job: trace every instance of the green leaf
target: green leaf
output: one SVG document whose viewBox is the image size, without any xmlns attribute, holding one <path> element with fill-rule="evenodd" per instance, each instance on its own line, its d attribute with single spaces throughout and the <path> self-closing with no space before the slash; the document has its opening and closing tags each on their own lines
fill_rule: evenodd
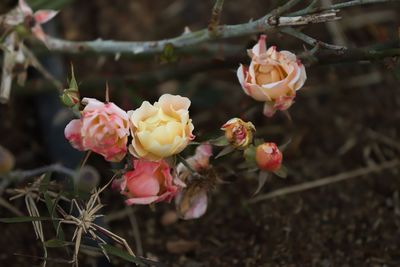
<svg viewBox="0 0 400 267">
<path fill-rule="evenodd" d="M 256 147 L 252 145 L 251 145 L 246 149 L 245 148 L 244 153 L 243 155 L 247 163 L 254 166 L 256 162 L 255 158 L 256 154 Z"/>
<path fill-rule="evenodd" d="M 143 261 L 131 255 L 125 251 L 121 249 L 108 244 L 99 244 L 100 247 L 108 254 L 116 256 L 125 260 L 129 262 L 131 262 L 141 266 L 147 266 Z"/>
<path fill-rule="evenodd" d="M 74 89 L 78 90 L 78 85 L 75 77 L 73 64 L 71 64 L 71 78 L 69 82 L 69 89 Z"/>
<path fill-rule="evenodd" d="M 262 171 L 259 173 L 258 180 L 258 186 L 256 190 L 253 195 L 254 196 L 258 194 L 261 190 L 267 181 L 270 175 L 268 172 Z"/>
<path fill-rule="evenodd" d="M 227 146 L 221 150 L 217 155 L 215 158 L 216 159 L 224 156 L 235 151 L 235 148 L 231 146 Z"/>
<path fill-rule="evenodd" d="M 287 141 L 283 144 L 279 146 L 279 150 L 282 152 L 285 151 L 292 141 L 290 138 L 288 141 Z"/>
<path fill-rule="evenodd" d="M 41 181 L 39 187 L 39 191 L 40 193 L 44 193 L 47 192 L 49 183 L 50 183 L 50 179 L 52 174 L 51 172 L 47 172 L 44 177 Z"/>
<path fill-rule="evenodd" d="M 221 136 L 215 139 L 212 139 L 208 142 L 212 145 L 217 146 L 225 146 L 229 145 L 229 143 L 225 136 Z"/>
<path fill-rule="evenodd" d="M 4 218 L 0 218 L 0 222 L 3 223 L 22 223 L 26 222 L 41 221 L 52 220 L 51 218 L 47 217 L 34 217 L 26 216 L 22 216 L 20 217 L 16 217 Z"/>
<path fill-rule="evenodd" d="M 45 203 L 48 211 L 51 218 L 54 218 L 54 214 L 56 206 L 60 196 L 59 196 L 53 201 L 47 192 L 44 194 Z M 65 240 L 65 235 L 61 227 L 59 227 L 57 222 L 55 221 L 53 221 L 53 226 L 56 231 L 58 231 L 57 234 L 57 238 L 63 240 Z"/>
<path fill-rule="evenodd" d="M 46 241 L 45 241 L 44 245 L 47 247 L 54 248 L 60 247 L 64 247 L 69 245 L 69 242 L 64 241 L 59 239 L 51 239 Z"/>
<path fill-rule="evenodd" d="M 287 168 L 283 165 L 281 165 L 281 168 L 273 172 L 276 175 L 281 178 L 286 178 L 287 176 Z"/>
<path fill-rule="evenodd" d="M 261 138 L 257 138 L 257 140 L 256 138 L 254 142 L 255 146 L 258 146 L 266 142 L 265 141 L 265 140 Z"/>
</svg>

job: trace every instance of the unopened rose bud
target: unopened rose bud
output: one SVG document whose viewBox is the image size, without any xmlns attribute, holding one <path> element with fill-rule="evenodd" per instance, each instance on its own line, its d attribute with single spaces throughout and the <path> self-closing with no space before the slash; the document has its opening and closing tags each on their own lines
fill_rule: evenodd
<svg viewBox="0 0 400 267">
<path fill-rule="evenodd" d="M 231 119 L 222 126 L 221 130 L 225 131 L 225 136 L 232 146 L 239 149 L 244 149 L 249 145 L 250 145 L 253 139 L 253 133 L 256 130 L 254 125 L 250 122 L 245 122 L 242 120 L 238 118 L 234 118 L 232 119 Z"/>
<path fill-rule="evenodd" d="M 90 192 L 99 185 L 100 179 L 100 175 L 98 171 L 93 167 L 89 165 L 85 165 L 87 166 L 82 167 L 75 177 L 75 186 L 80 190 L 86 192 Z"/>
<path fill-rule="evenodd" d="M 69 88 L 71 89 L 64 89 L 63 93 L 60 97 L 63 104 L 68 107 L 71 108 L 76 106 L 79 105 L 80 101 L 80 95 L 78 90 L 74 88 Z"/>
<path fill-rule="evenodd" d="M 281 168 L 282 160 L 282 154 L 281 152 L 275 143 L 263 143 L 256 148 L 256 156 L 255 156 L 257 164 L 260 169 L 265 171 L 269 171 L 273 172 L 278 170 Z"/>
<path fill-rule="evenodd" d="M 5 148 L 1 146 L 0 147 L 0 174 L 4 174 L 9 172 L 14 168 L 15 162 L 15 158 L 11 152 Z"/>
</svg>

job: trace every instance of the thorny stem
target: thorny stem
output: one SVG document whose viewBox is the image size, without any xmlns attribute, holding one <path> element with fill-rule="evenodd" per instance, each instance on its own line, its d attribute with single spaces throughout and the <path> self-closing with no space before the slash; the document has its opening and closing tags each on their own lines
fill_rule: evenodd
<svg viewBox="0 0 400 267">
<path fill-rule="evenodd" d="M 347 48 L 344 46 L 334 45 L 323 42 L 313 38 L 293 28 L 289 27 L 285 27 L 279 30 L 281 31 L 281 32 L 289 35 L 299 39 L 308 44 L 312 46 L 316 46 L 318 45 L 325 48 L 335 50 L 344 50 Z"/>
<path fill-rule="evenodd" d="M 289 16 L 299 16 L 323 11 L 339 9 L 343 9 L 351 7 L 364 5 L 373 4 L 383 3 L 392 2 L 400 2 L 400 0 L 352 0 L 354 1 L 349 1 L 342 3 L 335 4 L 329 7 L 316 7 L 308 8 L 289 14 Z"/>
<path fill-rule="evenodd" d="M 119 54 L 121 53 L 137 55 L 161 53 L 167 44 L 171 45 L 177 49 L 189 46 L 197 45 L 214 39 L 224 39 L 248 35 L 263 32 L 274 30 L 278 27 L 300 25 L 304 25 L 312 23 L 320 23 L 340 19 L 336 15 L 336 10 L 330 12 L 294 17 L 280 17 L 279 21 L 269 14 L 257 20 L 243 24 L 231 25 L 217 26 L 218 36 L 213 36 L 208 29 L 205 29 L 194 32 L 184 34 L 174 38 L 155 41 L 136 42 L 101 40 L 81 42 L 76 42 L 59 39 L 48 36 L 47 43 L 49 50 L 73 53 L 80 53 L 88 51 L 99 53 L 106 53 Z"/>
</svg>

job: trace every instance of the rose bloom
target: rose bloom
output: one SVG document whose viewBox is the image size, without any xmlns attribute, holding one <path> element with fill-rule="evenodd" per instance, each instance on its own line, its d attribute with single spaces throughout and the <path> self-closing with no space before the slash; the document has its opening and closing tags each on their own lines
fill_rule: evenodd
<svg viewBox="0 0 400 267">
<path fill-rule="evenodd" d="M 133 170 L 125 173 L 121 179 L 113 183 L 113 187 L 119 187 L 122 194 L 126 195 L 129 198 L 125 201 L 127 205 L 138 204 L 149 204 L 157 202 L 165 201 L 169 202 L 175 196 L 178 191 L 178 187 L 173 182 L 173 178 L 170 172 L 170 168 L 166 161 L 162 160 L 155 162 L 140 159 L 138 160 L 133 160 Z"/>
<path fill-rule="evenodd" d="M 241 64 L 237 71 L 237 75 L 240 83 L 245 93 L 258 101 L 265 102 L 264 109 L 264 114 L 270 118 L 277 110 L 286 110 L 291 106 L 296 93 L 304 84 L 307 78 L 304 66 L 297 58 L 296 55 L 288 51 L 277 51 L 275 45 L 266 50 L 266 35 L 261 35 L 259 41 L 252 49 L 248 51 L 249 55 L 252 59 L 248 69 Z"/>
<path fill-rule="evenodd" d="M 256 130 L 254 125 L 250 122 L 245 122 L 242 120 L 238 118 L 235 118 L 231 119 L 222 126 L 221 130 L 225 131 L 225 136 L 232 146 L 239 149 L 245 149 L 252 142 L 253 138 L 253 132 Z"/>
<path fill-rule="evenodd" d="M 182 190 L 180 190 L 175 199 L 176 208 L 179 216 L 183 219 L 187 220 L 192 219 L 196 219 L 204 215 L 207 209 L 208 203 L 208 198 L 207 193 L 209 189 L 209 185 L 207 182 L 203 183 L 201 181 L 196 180 L 191 171 L 181 163 L 177 167 L 177 171 L 178 181 L 181 182 Z M 210 167 L 209 163 L 209 159 L 212 154 L 212 147 L 208 144 L 202 144 L 197 147 L 194 155 L 186 159 L 186 161 L 192 169 L 201 174 L 207 179 L 213 178 L 208 176 L 207 175 L 207 171 Z"/>
<path fill-rule="evenodd" d="M 90 150 L 103 156 L 108 161 L 115 162 L 119 162 L 125 157 L 127 150 L 127 143 L 129 132 L 129 122 L 127 113 L 113 103 L 104 103 L 92 98 L 85 98 L 81 101 L 86 105 L 82 112 L 81 118 L 73 120 L 67 125 L 64 132 L 66 137 L 74 148 L 83 151 Z"/>
<path fill-rule="evenodd" d="M 154 161 L 162 159 L 181 152 L 194 137 L 192 133 L 194 128 L 190 118 L 188 109 L 191 103 L 188 98 L 177 95 L 164 94 L 160 97 L 158 102 L 153 105 L 146 101 L 142 103 L 141 107 L 133 111 L 128 112 L 133 140 L 129 150 L 132 155 L 136 157 Z"/>
<path fill-rule="evenodd" d="M 261 170 L 274 172 L 275 171 L 279 170 L 281 168 L 282 160 L 283 157 L 281 152 L 275 143 L 266 143 L 259 145 L 256 149 L 256 157 L 255 155 L 257 165 Z"/>
</svg>

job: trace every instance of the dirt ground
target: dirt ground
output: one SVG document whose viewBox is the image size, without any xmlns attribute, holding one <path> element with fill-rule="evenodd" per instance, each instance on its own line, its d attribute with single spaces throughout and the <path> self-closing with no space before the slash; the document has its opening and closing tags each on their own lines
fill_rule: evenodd
<svg viewBox="0 0 400 267">
<path fill-rule="evenodd" d="M 159 68 L 173 68 L 189 64 L 197 59 L 185 58 L 175 63 L 162 64 L 156 59 L 145 62 L 122 57 L 118 62 L 110 57 L 58 55 L 66 73 L 70 62 L 74 62 L 84 96 L 102 97 L 104 86 L 96 78 L 109 79 L 113 100 L 126 109 L 135 108 L 144 98 L 152 102 L 163 92 L 179 93 L 192 98 L 191 112 L 198 140 L 221 134 L 218 129 L 229 118 L 239 116 L 249 119 L 256 125 L 258 137 L 279 143 L 292 140 L 284 156 L 284 162 L 290 172 L 286 179 L 272 177 L 259 194 L 264 194 L 274 190 L 369 166 L 377 166 L 400 157 L 400 108 L 399 80 L 400 66 L 396 58 L 373 62 L 359 62 L 324 65 L 315 64 L 307 69 L 308 80 L 305 87 L 298 93 L 295 104 L 290 110 L 291 121 L 282 112 L 269 120 L 261 114 L 262 105 L 245 96 L 237 81 L 234 66 L 195 71 L 174 79 L 151 80 L 139 84 L 135 78 Z M 246 174 L 235 173 L 236 159 L 211 162 L 215 165 L 224 164 L 225 168 L 220 174 L 222 181 L 210 195 L 210 203 L 206 215 L 198 220 L 177 222 L 167 225 L 162 223 L 163 215 L 174 210 L 173 204 L 157 204 L 154 209 L 144 206 L 135 207 L 134 212 L 140 232 L 140 242 L 144 256 L 155 259 L 169 266 L 203 267 L 224 266 L 319 266 L 323 267 L 346 266 L 400 266 L 400 180 L 398 167 L 376 172 L 317 188 L 250 204 L 248 202 L 257 186 L 256 179 Z M 77 1 L 64 9 L 58 19 L 58 34 L 72 40 L 102 39 L 145 40 L 165 38 L 180 34 L 186 25 L 195 30 L 206 26 L 213 2 L 201 3 L 194 1 L 146 1 L 100 0 L 89 3 Z M 0 144 L 10 149 L 16 156 L 18 169 L 28 169 L 48 164 L 58 159 L 57 153 L 49 154 L 49 133 L 45 130 L 40 106 L 49 92 L 40 88 L 41 83 L 33 79 L 31 93 L 18 89 L 9 105 L 0 107 Z M 393 40 L 397 35 L 399 4 L 361 8 L 354 8 L 342 13 L 343 20 L 338 22 L 348 46 L 353 47 L 376 44 Z M 0 266 L 39 266 L 40 261 L 12 254 L 40 256 L 42 252 L 30 224 L 2 225 Z M 129 216 L 117 216 L 124 209 L 123 198 L 116 192 L 108 191 L 102 199 L 106 206 L 103 212 L 108 216 L 110 229 L 125 237 L 134 249 L 138 249 Z M 264 1 L 226 1 L 222 18 L 224 24 L 241 23 L 261 16 L 272 8 Z M 277 34 L 271 34 L 269 41 L 286 50 L 303 51 L 301 41 Z M 331 31 L 324 25 L 307 26 L 305 31 L 322 40 L 332 41 Z M 130 266 L 116 259 L 110 265 L 104 260 L 82 256 L 79 266 Z M 96 156 L 87 162 L 102 171 L 103 183 L 110 177 L 110 166 Z M 253 44 L 256 36 L 231 41 L 246 48 Z M 0 208 L 1 217 L 12 216 L 6 209 Z M 49 262 L 48 266 L 70 266 L 62 263 Z M 67 258 L 71 257 L 56 251 L 51 255 Z M 80 154 L 71 154 L 72 159 L 79 161 Z M 14 204 L 23 211 L 23 201 Z M 50 225 L 46 231 L 51 235 L 53 230 Z"/>
</svg>

